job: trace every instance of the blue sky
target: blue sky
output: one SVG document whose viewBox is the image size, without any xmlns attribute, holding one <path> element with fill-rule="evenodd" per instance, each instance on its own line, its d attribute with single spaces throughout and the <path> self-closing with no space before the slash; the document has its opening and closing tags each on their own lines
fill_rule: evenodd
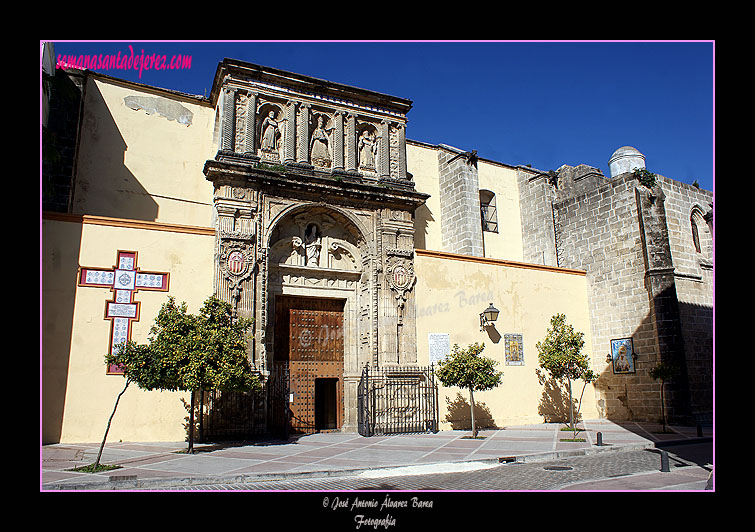
<svg viewBox="0 0 755 532">
<path fill-rule="evenodd" d="M 413 100 L 413 108 L 408 114 L 407 138 L 433 144 L 446 143 L 464 150 L 477 150 L 479 156 L 509 164 L 529 164 L 540 170 L 555 170 L 563 164 L 597 166 L 608 176 L 608 160 L 616 149 L 629 144 L 644 153 L 650 171 L 690 184 L 696 179 L 702 188 L 714 190 L 714 42 L 206 42 L 188 41 L 154 42 L 141 41 L 89 42 L 54 41 L 56 57 L 62 54 L 140 54 L 191 55 L 191 68 L 182 70 L 148 71 L 107 70 L 99 70 L 111 76 L 198 95 L 209 94 L 217 64 L 225 57 L 277 68 Z"/>
</svg>

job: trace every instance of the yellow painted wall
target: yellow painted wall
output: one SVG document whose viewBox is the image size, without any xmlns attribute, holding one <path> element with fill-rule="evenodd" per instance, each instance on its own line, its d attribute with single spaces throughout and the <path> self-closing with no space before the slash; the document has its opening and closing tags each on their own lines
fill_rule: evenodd
<svg viewBox="0 0 755 532">
<path fill-rule="evenodd" d="M 495 192 L 497 205 L 498 233 L 483 232 L 486 257 L 506 260 L 521 261 L 523 257 L 518 185 L 516 169 L 484 160 L 477 160 L 479 188 Z M 433 146 L 410 141 L 407 144 L 407 170 L 411 173 L 417 191 L 430 194 L 430 198 L 415 212 L 415 248 L 444 251 L 442 241 L 442 227 L 438 167 L 438 148 Z M 476 211 L 472 216 L 480 216 Z"/>
<path fill-rule="evenodd" d="M 474 342 L 486 343 L 483 355 L 499 361 L 498 369 L 504 372 L 502 384 L 493 390 L 474 394 L 476 403 L 488 409 L 496 426 L 537 423 L 551 421 L 556 411 L 566 411 L 564 397 L 554 397 L 552 388 L 538 377 L 538 359 L 535 344 L 545 337 L 552 315 L 565 312 L 569 323 L 585 334 L 584 353 L 592 353 L 587 298 L 586 278 L 583 272 L 464 257 L 456 255 L 417 251 L 415 261 L 417 300 L 417 332 L 418 360 L 421 365 L 429 364 L 428 334 L 433 333 L 449 333 L 451 346 L 465 347 Z M 440 386 L 439 406 L 442 429 L 460 428 L 460 419 L 448 419 L 454 403 L 460 404 L 459 413 L 467 420 L 469 416 L 469 391 Z M 524 366 L 505 366 L 505 350 L 503 336 L 508 333 L 523 334 Z M 481 332 L 479 315 L 491 302 L 501 311 L 494 328 Z M 583 419 L 598 418 L 594 390 L 589 385 L 585 392 L 581 411 Z M 582 389 L 582 382 L 573 388 L 578 396 Z"/>
<path fill-rule="evenodd" d="M 416 190 L 430 195 L 425 204 L 417 209 L 415 213 L 415 247 L 422 249 L 442 250 L 441 217 L 438 166 L 438 154 L 435 148 L 407 142 L 407 171 L 412 174 Z"/>
<path fill-rule="evenodd" d="M 115 264 L 118 249 L 138 251 L 137 267 L 145 271 L 170 272 L 169 292 L 138 291 L 133 298 L 140 303 L 140 319 L 132 326 L 132 340 L 146 344 L 150 328 L 161 306 L 171 294 L 179 302 L 185 301 L 190 312 L 196 313 L 212 291 L 214 236 L 212 231 L 198 229 L 196 234 L 156 229 L 149 226 L 119 227 L 88 222 L 63 221 L 47 218 L 43 222 L 43 326 L 42 330 L 43 378 L 42 386 L 43 442 L 100 442 L 117 396 L 125 384 L 123 377 L 106 375 L 104 357 L 110 339 L 111 321 L 104 319 L 106 301 L 113 300 L 113 292 L 106 288 L 76 287 L 78 266 L 109 268 Z M 122 398 L 108 436 L 108 441 L 183 441 L 185 437 L 184 420 L 187 414 L 181 399 L 188 400 L 188 394 L 155 391 L 145 392 L 132 384 Z"/>
<path fill-rule="evenodd" d="M 202 175 L 206 160 L 213 158 L 217 150 L 213 140 L 215 112 L 211 106 L 196 99 L 183 98 L 164 92 L 147 90 L 91 76 L 87 80 L 72 213 L 106 216 L 140 220 L 206 226 L 211 224 L 213 185 Z M 148 114 L 144 109 L 133 110 L 124 102 L 128 96 L 158 99 L 166 106 L 181 106 L 192 113 L 191 125 L 187 125 L 157 113 Z"/>
<path fill-rule="evenodd" d="M 483 231 L 485 257 L 516 261 L 523 261 L 523 250 L 518 186 L 516 170 L 512 168 L 480 160 L 477 165 L 479 189 L 492 191 L 496 196 L 496 203 L 498 227 L 498 232 Z"/>
</svg>

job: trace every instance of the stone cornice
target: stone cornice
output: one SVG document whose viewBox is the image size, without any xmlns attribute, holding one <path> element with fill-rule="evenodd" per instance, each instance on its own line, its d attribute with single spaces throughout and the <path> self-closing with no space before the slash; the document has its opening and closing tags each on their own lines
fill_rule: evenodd
<svg viewBox="0 0 755 532">
<path fill-rule="evenodd" d="M 274 189 L 284 189 L 287 195 L 301 193 L 311 193 L 334 199 L 339 197 L 382 204 L 388 206 L 397 204 L 406 207 L 416 208 L 423 204 L 430 195 L 415 191 L 411 184 L 405 184 L 398 180 L 387 179 L 379 181 L 350 176 L 328 175 L 318 172 L 298 172 L 295 166 L 283 166 L 281 171 L 255 167 L 254 165 L 225 161 L 207 160 L 203 170 L 207 179 L 215 183 L 225 183 L 237 185 L 254 184 Z"/>
<path fill-rule="evenodd" d="M 217 67 L 210 98 L 213 104 L 217 101 L 225 76 L 230 74 L 234 80 L 245 80 L 254 85 L 266 86 L 283 92 L 290 91 L 300 94 L 326 99 L 331 103 L 369 107 L 377 111 L 381 110 L 390 114 L 396 113 L 404 116 L 412 108 L 412 101 L 407 99 L 388 95 L 368 90 L 328 81 L 308 76 L 237 60 L 225 58 Z"/>
</svg>

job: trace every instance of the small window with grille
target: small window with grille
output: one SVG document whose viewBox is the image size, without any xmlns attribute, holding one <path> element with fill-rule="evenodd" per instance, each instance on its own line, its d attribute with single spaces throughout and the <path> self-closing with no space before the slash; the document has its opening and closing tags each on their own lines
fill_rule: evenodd
<svg viewBox="0 0 755 532">
<path fill-rule="evenodd" d="M 486 190 L 480 190 L 480 202 L 481 214 L 482 230 L 489 232 L 498 232 L 497 212 L 496 203 L 496 197 L 493 192 Z"/>
</svg>

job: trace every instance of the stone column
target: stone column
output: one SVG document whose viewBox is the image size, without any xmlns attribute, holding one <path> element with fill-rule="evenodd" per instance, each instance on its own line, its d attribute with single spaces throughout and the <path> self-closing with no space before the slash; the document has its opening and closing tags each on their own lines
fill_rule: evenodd
<svg viewBox="0 0 755 532">
<path fill-rule="evenodd" d="M 407 179 L 406 151 L 405 124 L 398 124 L 397 128 L 398 130 L 398 173 L 399 171 L 398 179 Z"/>
<path fill-rule="evenodd" d="M 347 114 L 347 124 L 345 145 L 346 159 L 346 171 L 356 171 L 357 167 L 356 148 L 356 116 L 352 113 Z"/>
<path fill-rule="evenodd" d="M 309 159 L 309 110 L 311 106 L 308 104 L 300 104 L 300 108 L 298 128 L 299 129 L 298 138 L 298 145 L 297 162 L 302 163 L 307 163 Z"/>
<path fill-rule="evenodd" d="M 344 166 L 344 144 L 343 112 L 337 110 L 334 115 L 335 117 L 335 128 L 333 136 L 333 157 L 332 170 L 343 170 Z"/>
<path fill-rule="evenodd" d="M 289 101 L 286 107 L 286 123 L 285 128 L 283 162 L 295 162 L 295 147 L 296 133 L 296 110 L 297 102 Z"/>
<path fill-rule="evenodd" d="M 235 110 L 236 90 L 226 87 L 223 92 L 224 96 L 223 109 L 223 121 L 221 143 L 221 151 L 230 152 L 234 152 L 235 150 L 234 134 L 235 124 Z"/>
<path fill-rule="evenodd" d="M 381 121 L 381 132 L 379 156 L 379 174 L 380 178 L 390 178 L 390 136 L 389 138 L 390 126 L 389 121 L 385 119 Z"/>
<path fill-rule="evenodd" d="M 256 155 L 256 121 L 257 99 L 257 93 L 249 90 L 248 94 L 246 114 L 246 123 L 245 146 L 245 155 Z"/>
</svg>

